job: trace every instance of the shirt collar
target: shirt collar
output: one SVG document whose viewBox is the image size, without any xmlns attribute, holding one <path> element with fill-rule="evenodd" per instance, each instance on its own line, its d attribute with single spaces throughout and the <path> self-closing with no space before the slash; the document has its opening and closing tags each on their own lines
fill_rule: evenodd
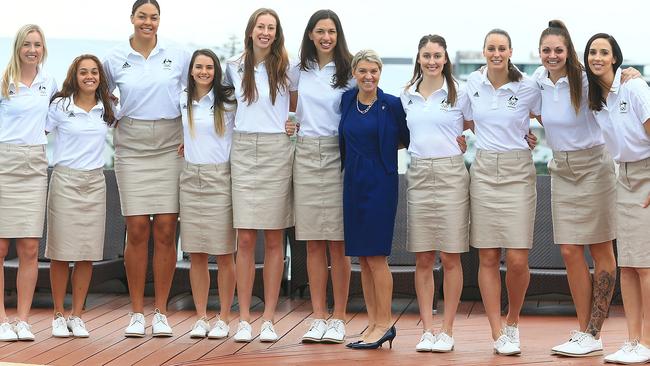
<svg viewBox="0 0 650 366">
<path fill-rule="evenodd" d="M 610 91 L 611 93 L 618 94 L 621 84 L 621 75 L 622 71 L 620 66 L 616 72 L 614 78 Z"/>
<path fill-rule="evenodd" d="M 556 86 L 563 83 L 568 84 L 568 76 L 564 76 L 558 79 L 558 81 L 554 84 L 551 80 L 549 76 L 549 71 L 541 65 L 541 72 L 537 73 L 536 76 L 536 81 L 537 81 L 542 84 L 552 86 Z"/>
<path fill-rule="evenodd" d="M 214 92 L 212 89 L 198 101 L 193 100 L 193 104 L 195 105 L 206 104 L 204 103 L 209 103 L 209 105 L 213 105 L 214 103 Z"/>
<path fill-rule="evenodd" d="M 37 69 L 37 73 L 32 83 L 32 87 L 35 85 L 43 84 L 46 80 L 48 76 L 46 72 L 39 66 Z M 16 82 L 12 77 L 9 82 L 9 90 L 13 90 L 15 92 L 17 88 L 21 85 L 28 87 L 20 81 Z"/>
<path fill-rule="evenodd" d="M 90 112 L 87 112 L 83 109 L 79 107 L 75 104 L 74 97 L 74 95 L 70 95 L 70 106 L 73 110 L 74 113 L 82 113 L 87 114 Z M 96 105 L 91 108 L 90 113 L 94 110 L 98 110 L 102 111 L 104 110 L 104 106 L 101 100 L 97 100 L 97 101 Z"/>
<path fill-rule="evenodd" d="M 422 79 L 422 77 L 420 77 L 416 82 L 407 89 L 407 92 L 410 96 L 421 95 L 417 90 L 417 88 Z M 446 95 L 448 95 L 448 87 L 447 83 L 446 78 L 443 78 L 443 83 L 440 89 L 436 90 L 432 95 L 433 95 L 441 91 Z"/>
<path fill-rule="evenodd" d="M 508 82 L 502 86 L 497 89 L 507 89 L 514 93 L 515 93 L 519 90 L 521 82 Z M 487 76 L 487 67 L 485 67 L 485 68 L 481 73 L 481 80 L 483 84 L 493 87 L 492 83 L 490 81 Z M 516 68 L 517 67 L 513 65 L 513 67 L 515 67 Z"/>
<path fill-rule="evenodd" d="M 166 42 L 165 42 L 159 38 L 161 37 L 156 36 L 156 44 L 150 53 L 150 57 L 166 49 L 167 47 Z M 131 35 L 129 38 L 128 42 L 124 45 L 123 50 L 126 54 L 127 56 L 130 55 L 140 55 L 141 57 L 141 54 L 133 49 L 131 45 L 131 40 L 135 36 Z"/>
</svg>

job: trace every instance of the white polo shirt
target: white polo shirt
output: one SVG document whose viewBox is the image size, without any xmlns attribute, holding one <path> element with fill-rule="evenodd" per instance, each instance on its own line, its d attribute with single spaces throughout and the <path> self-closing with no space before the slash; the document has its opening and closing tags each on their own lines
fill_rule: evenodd
<svg viewBox="0 0 650 366">
<path fill-rule="evenodd" d="M 56 98 L 50 106 L 45 130 L 55 135 L 52 165 L 59 165 L 78 170 L 90 170 L 104 167 L 105 163 L 104 153 L 106 144 L 106 138 L 108 127 L 103 119 L 104 109 L 101 100 L 88 112 L 74 104 L 74 98 Z"/>
<path fill-rule="evenodd" d="M 582 98 L 579 111 L 577 115 L 571 101 L 569 82 L 566 76 L 561 78 L 554 84 L 548 76 L 548 72 L 545 67 L 541 66 L 534 73 L 532 78 L 537 81 L 541 91 L 542 102 L 541 107 L 542 120 L 549 146 L 555 151 L 578 151 L 605 144 L 600 129 L 588 107 L 588 84 L 586 73 L 582 72 Z"/>
<path fill-rule="evenodd" d="M 229 161 L 235 115 L 235 106 L 226 104 L 226 108 L 231 108 L 233 109 L 224 113 L 225 132 L 223 136 L 220 136 L 216 133 L 214 123 L 214 94 L 211 90 L 207 95 L 203 96 L 199 101 L 192 101 L 192 107 L 194 135 L 190 134 L 187 104 L 187 93 L 183 92 L 180 99 L 180 104 L 182 120 L 184 141 L 184 153 L 186 161 L 195 164 L 219 164 Z"/>
<path fill-rule="evenodd" d="M 47 118 L 50 99 L 58 90 L 56 81 L 43 70 L 40 67 L 30 88 L 21 82 L 11 81 L 9 85 L 9 98 L 0 95 L 0 143 L 28 145 L 38 145 L 47 144 L 47 139 L 45 135 L 45 123 Z"/>
<path fill-rule="evenodd" d="M 180 114 L 178 102 L 181 93 L 187 83 L 187 77 L 191 54 L 185 49 L 169 46 L 158 38 L 157 44 L 147 59 L 133 49 L 128 42 L 113 48 L 103 62 L 103 66 L 108 80 L 109 90 L 119 89 L 120 110 L 116 117 L 119 119 L 125 116 L 137 119 L 152 120 L 177 118 Z"/>
<path fill-rule="evenodd" d="M 289 83 L 288 90 L 278 90 L 274 105 L 271 101 L 269 90 L 268 77 L 264 62 L 259 63 L 255 68 L 255 83 L 258 94 L 258 99 L 250 104 L 244 100 L 242 84 L 244 65 L 242 56 L 236 56 L 228 61 L 226 66 L 225 83 L 234 87 L 238 104 L 236 113 L 234 130 L 238 132 L 251 133 L 285 133 L 285 123 L 288 118 L 290 97 L 289 92 L 297 90 L 296 82 L 298 74 L 293 66 L 289 66 L 288 71 Z"/>
<path fill-rule="evenodd" d="M 478 149 L 501 152 L 515 150 L 530 149 L 525 139 L 530 127 L 530 114 L 539 115 L 541 100 L 540 89 L 536 82 L 524 76 L 520 82 L 510 82 L 495 90 L 487 76 L 487 68 L 482 72 L 477 70 L 469 75 L 467 83 L 467 94 L 471 104 L 471 111 L 475 125 L 475 131 L 477 138 L 476 146 Z"/>
<path fill-rule="evenodd" d="M 310 62 L 308 70 L 300 70 L 300 63 L 295 66 L 299 75 L 297 84 L 298 96 L 298 101 L 296 113 L 296 119 L 300 124 L 300 128 L 298 132 L 299 136 L 317 137 L 324 136 L 334 136 L 338 135 L 338 128 L 341 116 L 340 103 L 341 99 L 341 95 L 355 85 L 354 79 L 350 79 L 346 87 L 342 88 L 333 88 L 332 85 L 336 71 L 336 64 L 332 61 L 320 69 L 318 63 Z"/>
<path fill-rule="evenodd" d="M 621 67 L 616 73 L 612 87 L 607 97 L 606 104 L 600 112 L 594 111 L 595 117 L 602 130 L 606 145 L 616 162 L 633 162 L 642 160 L 650 157 L 650 139 L 646 133 L 643 125 L 650 117 L 650 88 L 643 79 L 639 78 L 629 80 L 621 85 Z"/>
<path fill-rule="evenodd" d="M 416 90 L 420 80 L 400 94 L 400 98 L 406 114 L 407 123 L 410 133 L 410 142 L 408 150 L 411 155 L 418 158 L 435 158 L 455 156 L 462 153 L 455 139 L 463 133 L 463 120 L 470 120 L 466 116 L 471 115 L 469 101 L 465 90 L 457 87 L 457 99 L 455 105 L 451 105 L 447 102 L 448 96 L 448 86 L 445 79 L 441 88 L 435 91 L 426 99 Z"/>
</svg>

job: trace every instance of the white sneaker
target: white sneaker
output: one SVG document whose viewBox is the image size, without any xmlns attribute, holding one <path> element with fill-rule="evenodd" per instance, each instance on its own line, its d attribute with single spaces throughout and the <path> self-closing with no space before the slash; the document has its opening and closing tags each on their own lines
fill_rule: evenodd
<svg viewBox="0 0 650 366">
<path fill-rule="evenodd" d="M 190 333 L 190 338 L 205 338 L 210 330 L 210 327 L 207 321 L 203 318 L 197 320 L 192 329 Z"/>
<path fill-rule="evenodd" d="M 435 338 L 431 332 L 427 331 L 422 334 L 422 335 L 419 342 L 416 346 L 416 351 L 419 352 L 431 352 L 432 350 L 433 345 L 435 342 Z"/>
<path fill-rule="evenodd" d="M 271 321 L 266 320 L 262 324 L 260 332 L 260 336 L 259 338 L 261 342 L 273 342 L 277 341 L 278 337 L 278 336 L 275 330 Z"/>
<path fill-rule="evenodd" d="M 5 342 L 15 341 L 19 340 L 17 335 L 14 331 L 13 326 L 7 321 L 3 321 L 5 322 L 0 323 L 0 341 Z"/>
<path fill-rule="evenodd" d="M 308 331 L 303 335 L 302 339 L 302 343 L 316 343 L 321 342 L 321 340 L 325 334 L 327 330 L 327 322 L 323 319 L 314 319 L 311 323 Z"/>
<path fill-rule="evenodd" d="M 612 354 L 605 356 L 604 361 L 606 363 L 631 364 L 640 364 L 647 363 L 650 359 L 650 349 L 634 340 L 633 342 L 625 342 L 622 348 L 616 352 Z"/>
<path fill-rule="evenodd" d="M 228 337 L 230 328 L 228 324 L 226 324 L 223 320 L 219 319 L 218 319 L 210 331 L 208 335 L 209 340 L 210 339 L 220 339 Z"/>
<path fill-rule="evenodd" d="M 505 325 L 502 330 L 501 335 L 494 343 L 494 350 L 496 354 L 503 355 L 518 355 L 521 353 L 519 337 L 519 332 L 517 326 L 513 326 Z"/>
<path fill-rule="evenodd" d="M 339 344 L 344 342 L 345 336 L 345 322 L 340 319 L 329 319 L 327 323 L 327 329 L 320 342 L 327 343 L 335 343 Z"/>
<path fill-rule="evenodd" d="M 601 339 L 595 339 L 591 334 L 578 331 L 572 331 L 570 340 L 552 348 L 552 353 L 572 357 L 581 357 L 601 355 L 603 350 L 602 341 Z"/>
<path fill-rule="evenodd" d="M 71 334 L 64 317 L 61 313 L 55 313 L 55 317 L 52 321 L 52 336 L 60 338 L 68 338 Z"/>
<path fill-rule="evenodd" d="M 432 352 L 441 352 L 441 353 L 453 351 L 454 347 L 454 338 L 450 336 L 444 332 L 439 332 L 435 337 L 435 341 L 431 349 Z"/>
<path fill-rule="evenodd" d="M 252 329 L 251 324 L 245 321 L 241 320 L 239 322 L 237 331 L 233 338 L 235 342 L 251 342 L 252 338 Z"/>
<path fill-rule="evenodd" d="M 89 338 L 89 333 L 83 321 L 80 317 L 73 316 L 69 316 L 67 320 L 67 327 L 71 330 L 74 337 L 83 338 Z"/>
<path fill-rule="evenodd" d="M 18 341 L 32 341 L 35 339 L 34 335 L 31 331 L 31 327 L 27 322 L 23 321 L 17 321 L 16 325 L 14 327 L 14 332 L 16 333 Z"/>
<path fill-rule="evenodd" d="M 152 337 L 171 337 L 173 334 L 172 329 L 169 325 L 167 320 L 166 315 L 162 314 L 158 309 L 155 309 L 152 321 Z"/>
<path fill-rule="evenodd" d="M 143 313 L 132 313 L 131 316 L 130 322 L 125 331 L 125 337 L 145 337 L 145 319 Z"/>
</svg>

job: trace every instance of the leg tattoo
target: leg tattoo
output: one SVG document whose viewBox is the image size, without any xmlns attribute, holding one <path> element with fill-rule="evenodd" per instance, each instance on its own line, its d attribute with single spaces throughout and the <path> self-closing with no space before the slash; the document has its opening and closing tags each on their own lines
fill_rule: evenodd
<svg viewBox="0 0 650 366">
<path fill-rule="evenodd" d="M 611 301 L 613 295 L 616 278 L 616 271 L 610 272 L 602 271 L 594 275 L 592 292 L 593 294 L 591 316 L 587 327 L 586 332 L 594 336 L 597 336 L 601 329 L 608 312 Z"/>
</svg>

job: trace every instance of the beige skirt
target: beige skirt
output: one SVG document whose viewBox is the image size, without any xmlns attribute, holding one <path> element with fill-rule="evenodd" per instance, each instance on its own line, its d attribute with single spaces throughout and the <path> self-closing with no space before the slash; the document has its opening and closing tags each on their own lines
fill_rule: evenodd
<svg viewBox="0 0 650 366">
<path fill-rule="evenodd" d="M 183 159 L 177 154 L 177 150 L 182 141 L 182 125 L 180 119 L 147 121 L 125 117 L 120 120 L 114 133 L 115 157 L 115 171 L 120 195 L 122 215 L 127 216 L 172 213 L 179 213 L 178 185 Z"/>
<path fill-rule="evenodd" d="M 342 180 L 341 161 L 337 135 L 328 137 L 298 137 L 295 149 L 295 159 L 293 169 L 294 201 L 296 234 L 297 240 L 323 240 L 342 241 L 344 237 L 343 231 Z"/>
<path fill-rule="evenodd" d="M 476 158 L 470 169 L 470 189 L 471 213 L 470 242 L 473 247 L 480 248 L 501 248 L 528 249 L 532 248 L 536 205 L 536 173 L 531 152 L 527 150 L 518 150 L 507 152 L 497 152 L 481 150 L 477 150 Z"/>
<path fill-rule="evenodd" d="M 407 193 L 408 212 L 407 219 L 407 250 L 414 252 L 420 252 L 436 250 L 448 253 L 460 253 L 469 251 L 469 213 L 470 209 L 469 190 L 470 179 L 462 154 L 453 157 L 420 159 L 413 157 L 406 174 L 408 184 Z"/>
<path fill-rule="evenodd" d="M 49 187 L 47 217 L 47 234 L 45 256 L 51 259 L 61 261 L 96 261 L 103 259 L 103 254 L 106 214 L 106 184 L 102 168 L 87 171 L 72 169 L 57 164 L 52 174 Z"/>
<path fill-rule="evenodd" d="M 554 238 L 555 244 L 589 244 L 600 243 L 612 240 L 616 237 L 616 213 L 615 209 L 616 195 L 616 180 L 613 160 L 603 145 L 579 151 L 565 152 L 553 152 L 553 158 L 548 162 L 548 167 L 551 178 L 552 213 Z"/>
<path fill-rule="evenodd" d="M 47 188 L 47 160 L 45 150 L 45 145 L 20 145 L 0 143 L 0 238 L 41 238 L 43 234 Z"/>
<path fill-rule="evenodd" d="M 184 252 L 195 253 L 206 253 L 212 255 L 218 255 L 229 254 L 235 252 L 235 232 L 233 228 L 232 209 L 230 163 L 214 164 L 194 164 L 186 162 L 180 176 L 180 207 L 181 229 L 181 247 Z"/>
<path fill-rule="evenodd" d="M 234 227 L 245 229 L 283 229 L 294 225 L 292 190 L 292 178 L 294 146 L 286 134 L 242 133 L 234 132 L 231 154 L 232 188 Z"/>
<path fill-rule="evenodd" d="M 620 163 L 618 175 L 617 194 L 617 258 L 619 267 L 631 267 L 646 268 L 650 267 L 650 207 L 643 209 L 642 204 L 650 193 L 650 157 L 637 162 Z"/>
</svg>

